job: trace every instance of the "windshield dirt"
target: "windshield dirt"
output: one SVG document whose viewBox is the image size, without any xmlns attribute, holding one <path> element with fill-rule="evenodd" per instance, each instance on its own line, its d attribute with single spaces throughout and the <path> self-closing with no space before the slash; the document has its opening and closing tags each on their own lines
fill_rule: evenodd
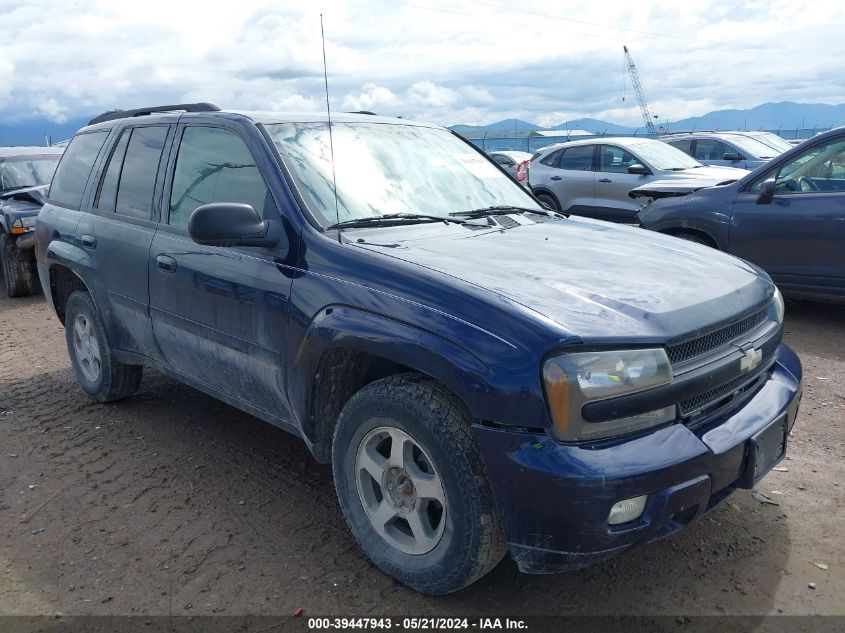
<svg viewBox="0 0 845 633">
<path fill-rule="evenodd" d="M 481 154 L 448 131 L 421 126 L 372 123 L 336 123 L 332 125 L 335 176 L 337 184 L 337 212 L 333 185 L 332 158 L 328 126 L 324 123 L 286 123 L 265 126 L 282 155 L 286 157 L 303 192 L 326 225 L 362 218 L 399 213 L 417 213 L 444 215 L 495 206 L 513 206 L 544 212 L 523 189 Z"/>
</svg>

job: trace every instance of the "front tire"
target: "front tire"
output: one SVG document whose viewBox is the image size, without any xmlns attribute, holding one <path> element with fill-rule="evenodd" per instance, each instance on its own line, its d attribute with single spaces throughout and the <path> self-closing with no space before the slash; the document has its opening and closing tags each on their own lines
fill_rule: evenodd
<svg viewBox="0 0 845 633">
<path fill-rule="evenodd" d="M 461 402 L 443 386 L 418 374 L 401 374 L 374 382 L 357 392 L 344 407 L 335 430 L 332 461 L 338 497 L 347 522 L 363 550 L 378 567 L 401 582 L 422 593 L 437 595 L 458 591 L 488 573 L 504 556 L 506 548 L 487 478 L 470 429 L 470 419 Z"/>
<path fill-rule="evenodd" d="M 139 386 L 142 378 L 142 366 L 122 364 L 114 356 L 113 351 L 108 342 L 103 322 L 95 305 L 89 294 L 83 291 L 74 291 L 69 298 L 65 310 L 65 322 L 66 338 L 69 354 L 78 382 L 85 392 L 99 402 L 108 402 L 123 399 L 133 395 Z"/>
<path fill-rule="evenodd" d="M 2 260 L 2 269 L 7 296 L 11 298 L 23 297 L 32 294 L 34 285 L 34 275 L 32 262 L 20 257 L 15 244 L 6 233 L 0 233 L 0 260 Z"/>
<path fill-rule="evenodd" d="M 559 212 L 561 211 L 560 206 L 554 196 L 546 193 L 540 193 L 536 194 L 536 198 L 541 202 L 549 206 L 552 211 Z"/>
</svg>

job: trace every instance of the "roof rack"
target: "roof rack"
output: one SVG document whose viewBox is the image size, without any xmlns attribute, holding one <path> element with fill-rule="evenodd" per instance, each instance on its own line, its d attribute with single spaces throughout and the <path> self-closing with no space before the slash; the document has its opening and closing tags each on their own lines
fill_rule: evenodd
<svg viewBox="0 0 845 633">
<path fill-rule="evenodd" d="M 144 116 L 156 113 L 176 111 L 193 112 L 216 112 L 221 110 L 220 107 L 212 103 L 204 102 L 192 103 L 155 106 L 128 110 L 113 110 L 105 112 L 93 118 L 89 121 L 88 125 L 92 125 L 108 121 L 132 117 Z"/>
</svg>

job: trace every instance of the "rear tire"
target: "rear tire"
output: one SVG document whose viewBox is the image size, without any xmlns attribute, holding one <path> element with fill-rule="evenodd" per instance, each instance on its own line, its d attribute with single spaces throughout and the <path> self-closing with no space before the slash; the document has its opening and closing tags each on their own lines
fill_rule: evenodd
<svg viewBox="0 0 845 633">
<path fill-rule="evenodd" d="M 534 196 L 541 202 L 549 206 L 552 211 L 560 212 L 561 210 L 559 205 L 555 197 L 549 194 L 545 193 L 539 193 Z"/>
<path fill-rule="evenodd" d="M 69 354 L 78 382 L 85 392 L 99 402 L 108 402 L 123 399 L 133 395 L 139 386 L 142 378 L 142 367 L 137 365 L 127 365 L 116 360 L 107 339 L 104 326 L 98 311 L 89 294 L 83 291 L 75 291 L 70 295 L 65 310 L 65 322 L 66 338 Z"/>
<path fill-rule="evenodd" d="M 0 258 L 2 262 L 2 268 L 6 292 L 9 298 L 15 298 L 31 295 L 34 284 L 34 274 L 32 262 L 20 257 L 15 244 L 6 233 L 1 233 L 0 238 Z"/>
<path fill-rule="evenodd" d="M 461 403 L 446 387 L 417 374 L 400 374 L 371 383 L 355 394 L 343 408 L 334 435 L 332 463 L 339 502 L 352 532 L 367 556 L 384 572 L 421 593 L 439 595 L 457 591 L 487 574 L 504 556 L 506 549 L 487 476 L 471 433 L 469 416 Z"/>
</svg>

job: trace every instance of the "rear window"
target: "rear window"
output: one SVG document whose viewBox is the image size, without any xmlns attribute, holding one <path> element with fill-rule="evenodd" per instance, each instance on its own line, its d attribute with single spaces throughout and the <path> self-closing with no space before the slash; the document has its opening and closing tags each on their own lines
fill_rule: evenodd
<svg viewBox="0 0 845 633">
<path fill-rule="evenodd" d="M 78 210 L 80 206 L 85 187 L 95 160 L 104 142 L 108 132 L 104 130 L 76 135 L 71 141 L 63 155 L 52 181 L 48 196 L 51 202 L 59 205 Z"/>
</svg>

